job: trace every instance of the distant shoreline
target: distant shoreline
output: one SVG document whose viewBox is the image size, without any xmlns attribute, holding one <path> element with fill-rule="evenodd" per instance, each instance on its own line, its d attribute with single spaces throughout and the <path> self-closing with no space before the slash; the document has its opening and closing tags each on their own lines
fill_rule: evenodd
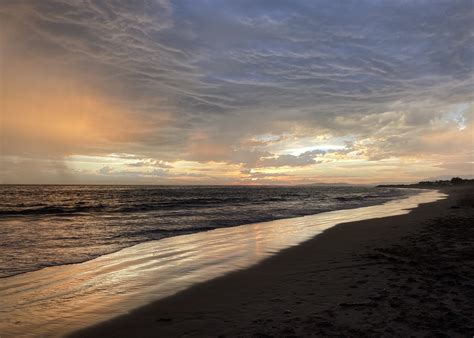
<svg viewBox="0 0 474 338">
<path fill-rule="evenodd" d="M 470 187 L 474 188 L 474 179 L 463 179 L 458 177 L 454 177 L 450 180 L 425 181 L 412 184 L 385 184 L 377 185 L 377 187 L 386 188 L 409 188 L 430 189 L 442 188 L 463 187 Z"/>
</svg>

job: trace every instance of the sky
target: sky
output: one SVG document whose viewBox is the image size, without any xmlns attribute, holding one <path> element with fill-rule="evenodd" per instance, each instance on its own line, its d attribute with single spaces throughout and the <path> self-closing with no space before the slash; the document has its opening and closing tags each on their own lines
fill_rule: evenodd
<svg viewBox="0 0 474 338">
<path fill-rule="evenodd" d="M 474 1 L 402 0 L 306 0 L 119 0 L 103 1 L 81 0 L 0 0 L 0 183 L 149 184 L 295 184 L 339 182 L 362 184 L 389 182 L 410 182 L 443 176 L 474 175 Z"/>
</svg>

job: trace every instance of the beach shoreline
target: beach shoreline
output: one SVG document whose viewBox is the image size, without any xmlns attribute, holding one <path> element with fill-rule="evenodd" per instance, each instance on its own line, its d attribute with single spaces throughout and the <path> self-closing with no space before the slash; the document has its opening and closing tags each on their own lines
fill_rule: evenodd
<svg viewBox="0 0 474 338">
<path fill-rule="evenodd" d="M 472 188 L 444 188 L 447 199 L 421 205 L 408 214 L 340 224 L 301 244 L 284 250 L 256 265 L 198 284 L 167 298 L 162 299 L 106 322 L 72 333 L 73 337 L 179 336 L 183 335 L 204 336 L 274 336 L 345 335 L 353 336 L 372 335 L 438 334 L 451 335 L 468 335 L 474 333 L 474 322 L 468 315 L 474 309 L 468 300 L 474 297 L 472 244 L 468 237 L 473 231 L 469 224 L 474 214 Z"/>
<path fill-rule="evenodd" d="M 320 234 L 325 230 L 340 223 L 405 214 L 418 205 L 445 198 L 445 194 L 432 190 L 411 194 L 404 198 L 392 200 L 382 204 L 350 209 L 343 209 L 295 218 L 282 219 L 266 222 L 252 223 L 236 227 L 229 227 L 142 243 L 83 263 L 54 266 L 4 279 L 0 291 L 2 303 L 0 331 L 4 337 L 29 336 L 63 336 L 82 328 L 88 327 L 121 316 L 152 302 L 166 298 L 200 283 L 214 279 L 229 273 L 250 267 L 283 250 L 300 244 Z"/>
</svg>

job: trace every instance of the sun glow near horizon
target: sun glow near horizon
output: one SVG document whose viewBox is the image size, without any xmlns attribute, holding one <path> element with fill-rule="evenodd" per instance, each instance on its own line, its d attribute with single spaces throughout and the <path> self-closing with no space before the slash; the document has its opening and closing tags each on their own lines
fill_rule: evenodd
<svg viewBox="0 0 474 338">
<path fill-rule="evenodd" d="M 367 3 L 341 5 L 347 14 L 341 20 L 341 8 L 325 2 L 305 2 L 269 5 L 258 1 L 248 6 L 233 2 L 209 2 L 198 6 L 192 2 L 148 1 L 126 2 L 121 6 L 112 4 L 72 3 L 60 0 L 7 2 L 0 7 L 1 29 L 1 144 L 0 183 L 239 184 L 297 184 L 319 182 L 371 183 L 415 181 L 442 175 L 474 175 L 474 139 L 472 94 L 474 87 L 471 11 L 467 10 L 468 2 L 431 4 L 431 11 L 422 18 L 412 16 L 429 6 L 423 2 Z M 328 22 L 327 26 L 318 26 L 321 34 L 314 34 L 318 22 Z M 328 10 L 322 15 L 318 9 L 324 5 Z M 367 16 L 375 19 L 367 26 Z M 108 20 L 108 13 L 113 13 L 114 20 Z M 388 25 L 385 17 L 397 24 Z"/>
</svg>

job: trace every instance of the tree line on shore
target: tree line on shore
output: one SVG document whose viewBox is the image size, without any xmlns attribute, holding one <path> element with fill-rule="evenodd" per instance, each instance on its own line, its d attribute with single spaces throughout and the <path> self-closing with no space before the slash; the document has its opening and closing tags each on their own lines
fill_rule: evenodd
<svg viewBox="0 0 474 338">
<path fill-rule="evenodd" d="M 449 180 L 424 181 L 421 181 L 417 183 L 411 184 L 392 184 L 380 185 L 377 187 L 436 187 L 459 186 L 474 186 L 474 179 L 465 179 L 458 177 L 454 177 Z"/>
</svg>

